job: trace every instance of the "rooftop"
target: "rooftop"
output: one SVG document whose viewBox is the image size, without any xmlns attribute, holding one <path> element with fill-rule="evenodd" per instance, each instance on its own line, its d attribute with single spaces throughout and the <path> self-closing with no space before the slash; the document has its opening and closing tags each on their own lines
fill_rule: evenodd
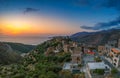
<svg viewBox="0 0 120 78">
<path fill-rule="evenodd" d="M 118 54 L 119 52 L 120 54 L 120 49 L 116 48 L 112 48 L 112 50 L 113 52 Z"/>
<path fill-rule="evenodd" d="M 65 63 L 63 66 L 63 70 L 70 70 L 72 65 L 77 66 L 79 64 L 73 63 Z"/>
<path fill-rule="evenodd" d="M 88 63 L 89 70 L 90 69 L 105 69 L 106 68 L 106 64 L 103 63 L 105 62 L 91 62 L 93 63 Z"/>
</svg>

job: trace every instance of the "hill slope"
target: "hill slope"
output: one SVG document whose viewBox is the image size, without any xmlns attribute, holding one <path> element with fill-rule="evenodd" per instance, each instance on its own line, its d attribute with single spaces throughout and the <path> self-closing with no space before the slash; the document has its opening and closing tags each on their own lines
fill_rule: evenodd
<svg viewBox="0 0 120 78">
<path fill-rule="evenodd" d="M 13 51 L 13 50 L 9 45 L 2 43 L 0 43 L 0 64 L 9 64 L 17 62 L 21 59 L 20 55 Z"/>
<path fill-rule="evenodd" d="M 89 33 L 82 35 L 80 34 L 84 32 L 77 33 L 77 36 L 74 37 L 72 34 L 71 38 L 72 40 L 83 43 L 90 44 L 98 45 L 99 44 L 103 44 L 107 43 L 108 40 L 115 40 L 119 38 L 120 38 L 120 29 L 109 29 L 111 30 L 107 30 L 96 32 L 92 32 L 88 34 Z"/>
<path fill-rule="evenodd" d="M 59 46 L 62 46 L 63 48 L 63 45 L 58 45 L 61 44 L 62 44 L 63 38 L 62 40 L 57 39 L 54 39 L 47 41 L 39 45 L 33 50 L 25 56 L 23 60 L 22 59 L 21 63 L 17 64 L 13 64 L 8 66 L 0 66 L 1 71 L 0 72 L 0 78 L 73 78 L 71 72 L 68 71 L 68 72 L 66 70 L 65 73 L 67 73 L 69 74 L 64 74 L 64 72 L 64 70 L 63 72 L 62 70 L 63 64 L 66 62 L 70 62 L 71 60 L 71 54 L 70 52 L 66 53 L 67 52 L 62 51 L 58 53 L 54 53 L 53 51 L 50 51 L 50 53 L 46 55 L 47 49 L 53 47 L 54 47 L 54 49 Z M 65 39 L 64 41 L 69 43 L 70 39 Z M 80 78 L 82 78 L 81 76 Z M 7 70 L 4 70 L 5 69 Z"/>
<path fill-rule="evenodd" d="M 21 43 L 17 43 L 7 42 L 2 42 L 9 45 L 9 47 L 10 45 L 12 49 L 17 52 L 22 53 L 26 53 L 30 51 L 34 48 L 36 47 L 33 45 L 26 45 Z"/>
</svg>

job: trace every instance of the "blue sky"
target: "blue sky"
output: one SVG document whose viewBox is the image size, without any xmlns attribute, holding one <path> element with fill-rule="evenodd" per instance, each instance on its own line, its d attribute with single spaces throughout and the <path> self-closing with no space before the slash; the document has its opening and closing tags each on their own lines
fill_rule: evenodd
<svg viewBox="0 0 120 78">
<path fill-rule="evenodd" d="M 67 26 L 69 27 L 68 29 L 75 27 L 74 31 L 78 32 L 81 31 L 89 31 L 94 30 L 92 31 L 108 29 L 113 28 L 119 28 L 119 23 L 120 23 L 119 19 L 119 15 L 120 5 L 119 6 L 120 0 L 0 0 L 0 17 L 4 18 L 5 17 L 7 16 L 14 15 L 30 14 L 34 16 L 35 15 L 42 15 L 59 19 L 64 20 L 73 24 L 73 27 L 71 26 Z M 71 31 L 73 34 L 72 30 Z"/>
</svg>

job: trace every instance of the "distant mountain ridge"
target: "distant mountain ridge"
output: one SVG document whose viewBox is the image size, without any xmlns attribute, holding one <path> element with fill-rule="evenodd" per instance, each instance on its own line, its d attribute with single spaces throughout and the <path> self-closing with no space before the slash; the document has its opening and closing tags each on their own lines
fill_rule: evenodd
<svg viewBox="0 0 120 78">
<path fill-rule="evenodd" d="M 89 32 L 79 32 L 74 34 L 70 37 L 72 37 L 83 36 L 88 35 L 91 33 Z"/>
<path fill-rule="evenodd" d="M 106 41 L 112 40 L 116 40 L 120 38 L 120 29 L 112 29 L 108 30 L 104 30 L 96 32 L 81 32 L 71 35 L 70 38 L 75 41 L 82 43 L 90 44 L 99 45 L 104 45 L 104 44 L 108 42 Z"/>
</svg>

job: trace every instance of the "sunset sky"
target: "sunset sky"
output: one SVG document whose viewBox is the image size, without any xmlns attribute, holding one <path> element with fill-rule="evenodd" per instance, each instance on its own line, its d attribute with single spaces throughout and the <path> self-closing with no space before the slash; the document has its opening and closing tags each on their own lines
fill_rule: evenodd
<svg viewBox="0 0 120 78">
<path fill-rule="evenodd" d="M 120 9 L 120 4 L 119 6 L 120 0 L 0 0 L 0 35 L 18 36 L 25 35 L 25 36 L 28 35 L 32 36 L 35 35 L 68 35 L 73 34 L 77 32 L 88 31 L 96 31 L 113 28 L 119 28 L 120 19 L 119 15 Z"/>
</svg>

